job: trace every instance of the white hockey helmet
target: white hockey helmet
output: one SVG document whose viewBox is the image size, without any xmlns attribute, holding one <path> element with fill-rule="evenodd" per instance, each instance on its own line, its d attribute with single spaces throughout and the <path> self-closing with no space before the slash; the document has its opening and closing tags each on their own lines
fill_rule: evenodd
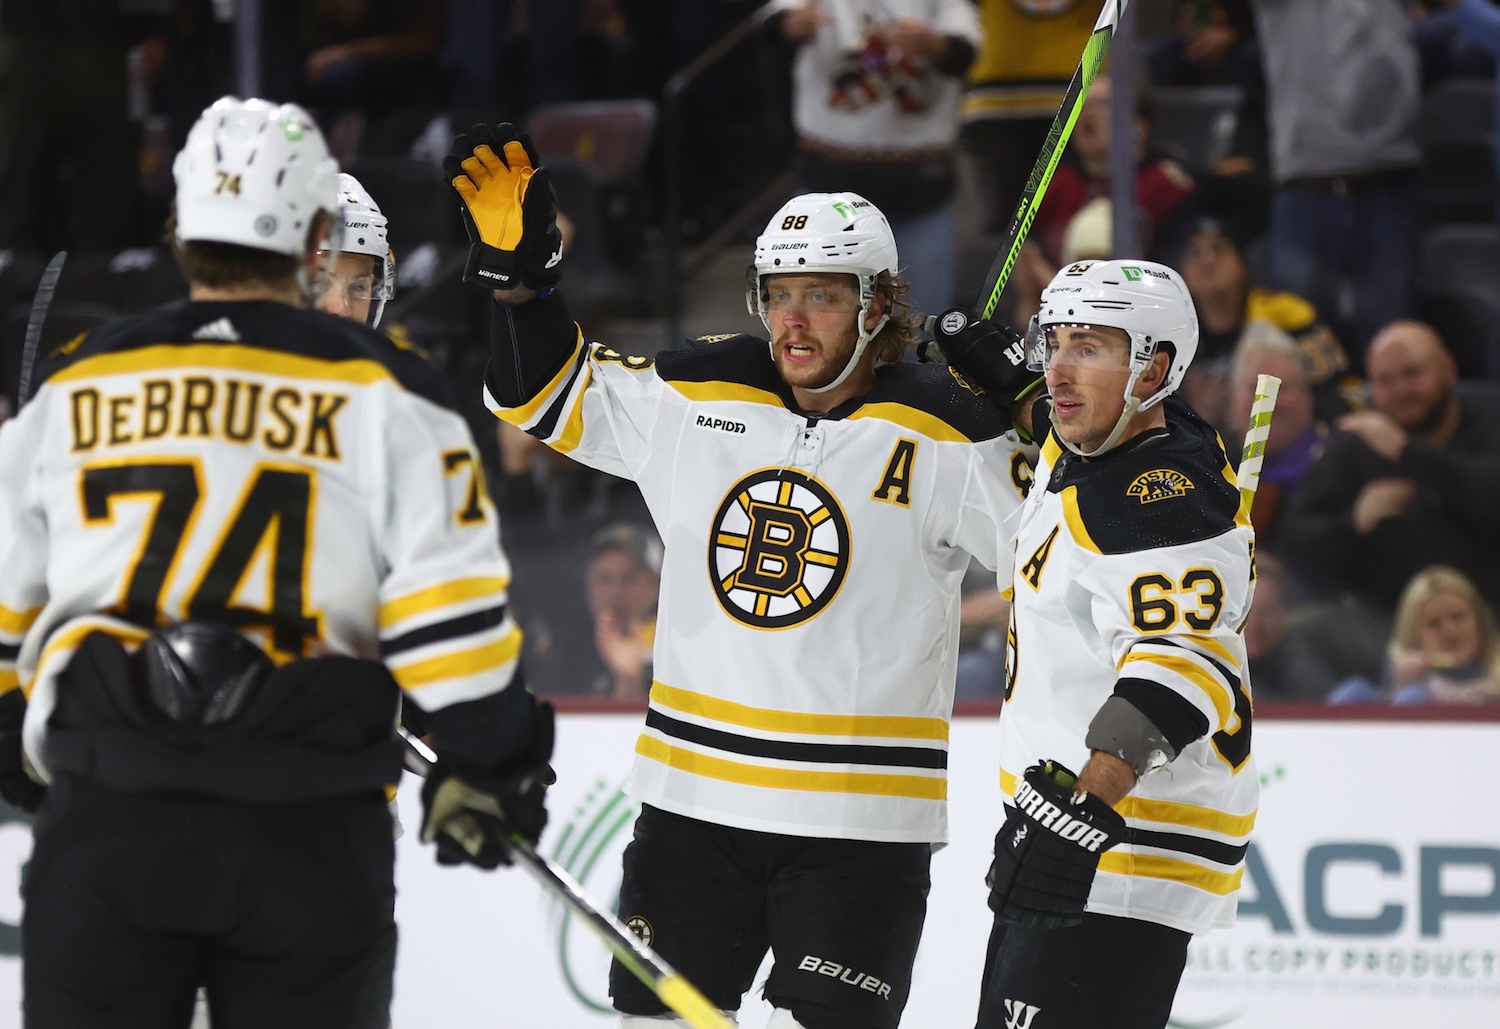
<svg viewBox="0 0 1500 1029">
<path fill-rule="evenodd" d="M 855 274 L 859 283 L 858 339 L 848 364 L 830 383 L 807 392 L 824 393 L 843 383 L 856 367 L 868 342 L 878 334 L 889 319 L 889 311 L 867 332 L 864 320 L 875 298 L 880 273 L 898 274 L 897 245 L 886 217 L 870 202 L 854 192 L 805 194 L 792 198 L 774 215 L 756 242 L 746 302 L 750 312 L 759 316 L 773 336 L 767 304 L 767 280 L 770 275 L 824 272 Z"/>
<path fill-rule="evenodd" d="M 191 130 L 172 167 L 176 186 L 176 238 L 182 242 L 198 241 L 228 243 L 300 258 L 305 254 L 309 227 L 319 210 L 333 216 L 332 234 L 335 240 L 342 226 L 338 201 L 338 167 L 310 114 L 295 104 L 277 105 L 264 100 L 223 97 L 205 110 Z"/>
<path fill-rule="evenodd" d="M 1142 260 L 1082 261 L 1062 268 L 1042 292 L 1040 309 L 1029 336 L 1030 368 L 1045 371 L 1050 328 L 1069 325 L 1090 325 L 1124 330 L 1129 338 L 1128 362 L 1129 376 L 1124 388 L 1125 409 L 1109 439 L 1090 454 L 1064 443 L 1082 456 L 1093 456 L 1114 447 L 1132 416 L 1157 404 L 1178 389 L 1196 353 L 1200 332 L 1196 311 L 1188 289 L 1178 272 L 1164 265 Z M 1132 396 L 1137 381 L 1162 345 L 1169 345 L 1172 361 L 1161 388 L 1143 401 Z"/>
<path fill-rule="evenodd" d="M 343 234 L 341 252 L 374 257 L 374 282 L 371 290 L 368 323 L 371 328 L 379 325 L 386 304 L 394 295 L 396 282 L 394 258 L 388 244 L 387 219 L 370 194 L 355 177 L 341 172 L 338 176 L 338 197 L 342 210 Z"/>
</svg>

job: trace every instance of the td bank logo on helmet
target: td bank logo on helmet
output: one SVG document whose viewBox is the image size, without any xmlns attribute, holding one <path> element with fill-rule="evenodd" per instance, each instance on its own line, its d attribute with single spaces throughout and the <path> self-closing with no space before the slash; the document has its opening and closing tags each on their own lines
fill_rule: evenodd
<svg viewBox="0 0 1500 1029">
<path fill-rule="evenodd" d="M 1128 281 L 1135 282 L 1142 281 L 1143 275 L 1167 281 L 1172 277 L 1165 272 L 1151 268 L 1144 268 L 1136 266 L 1122 266 L 1121 270 Z"/>
</svg>

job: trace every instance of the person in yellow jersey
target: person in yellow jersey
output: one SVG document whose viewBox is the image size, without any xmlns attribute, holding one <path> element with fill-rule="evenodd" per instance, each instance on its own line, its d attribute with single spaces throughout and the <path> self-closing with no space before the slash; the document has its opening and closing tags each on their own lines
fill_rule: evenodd
<svg viewBox="0 0 1500 1029">
<path fill-rule="evenodd" d="M 513 830 L 534 841 L 544 825 L 552 710 L 533 701 L 518 670 L 521 632 L 507 612 L 508 571 L 492 506 L 479 489 L 475 443 L 439 375 L 424 361 L 360 324 L 311 309 L 341 244 L 337 168 L 314 122 L 300 107 L 224 97 L 204 112 L 175 161 L 174 249 L 191 297 L 96 328 L 45 360 L 36 396 L 0 430 L 0 754 L 0 795 L 38 814 L 25 894 L 22 950 L 25 1029 L 169 1029 L 188 1026 L 200 986 L 216 1026 L 387 1027 L 396 947 L 392 831 L 383 790 L 400 776 L 403 750 L 394 730 L 400 696 L 423 708 L 440 764 L 424 786 L 424 833 L 442 862 L 503 863 Z"/>
<path fill-rule="evenodd" d="M 1222 445 L 1213 429 L 1174 395 L 1195 354 L 1199 326 L 1186 286 L 1174 270 L 1143 260 L 1076 263 L 1059 272 L 1046 291 L 1032 340 L 1033 365 L 1046 373 L 1051 425 L 1016 531 L 1004 709 L 1000 721 L 1000 777 L 1006 805 L 988 881 L 994 921 L 985 967 L 978 1027 L 1163 1029 L 1193 934 L 1232 924 L 1259 792 L 1251 746 L 1251 697 L 1242 627 L 1253 597 L 1254 537 Z"/>
<path fill-rule="evenodd" d="M 625 856 L 619 915 L 722 1010 L 737 1011 L 768 950 L 775 956 L 765 987 L 776 1029 L 896 1029 L 905 1003 L 925 912 L 932 847 L 946 841 L 947 743 L 955 682 L 962 578 L 972 559 L 995 569 L 1022 493 L 1012 479 L 1019 446 L 1002 411 L 941 365 L 900 361 L 914 335 L 891 228 L 879 208 L 857 193 L 807 194 L 788 200 L 756 241 L 746 298 L 771 338 L 737 334 L 699 339 L 651 358 L 630 357 L 585 340 L 565 305 L 549 178 L 524 134 L 481 126 L 457 140 L 445 167 L 471 229 L 470 278 L 496 292 L 484 393 L 495 414 L 583 463 L 637 482 L 664 544 L 648 710 L 626 790 L 644 805 Z M 611 973 L 612 1000 L 626 1029 L 684 1027 L 618 963 Z M 999 328 L 980 321 L 976 334 L 1001 336 Z"/>
<path fill-rule="evenodd" d="M 967 75 L 967 86 L 960 108 L 960 147 L 973 184 L 982 200 L 979 219 L 988 233 L 1005 232 L 1102 7 L 1102 0 L 979 0 L 983 41 Z"/>
</svg>

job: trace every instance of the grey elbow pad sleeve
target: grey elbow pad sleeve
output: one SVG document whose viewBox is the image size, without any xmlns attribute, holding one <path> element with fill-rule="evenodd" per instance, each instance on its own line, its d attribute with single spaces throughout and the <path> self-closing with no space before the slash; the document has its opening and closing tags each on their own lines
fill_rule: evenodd
<svg viewBox="0 0 1500 1029">
<path fill-rule="evenodd" d="M 1167 765 L 1179 752 L 1159 728 L 1133 704 L 1118 695 L 1112 695 L 1104 703 L 1091 721 L 1085 740 L 1087 748 L 1115 755 L 1129 764 L 1138 778 Z"/>
</svg>

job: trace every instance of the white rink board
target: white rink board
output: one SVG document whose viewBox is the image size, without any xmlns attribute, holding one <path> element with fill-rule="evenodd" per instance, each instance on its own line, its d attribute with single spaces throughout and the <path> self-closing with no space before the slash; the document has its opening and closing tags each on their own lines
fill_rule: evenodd
<svg viewBox="0 0 1500 1029">
<path fill-rule="evenodd" d="M 1280 722 L 1260 721 L 1255 730 L 1256 753 L 1266 785 L 1255 840 L 1259 861 L 1243 895 L 1248 911 L 1234 930 L 1203 935 L 1195 941 L 1172 1023 L 1179 1029 L 1301 1029 L 1307 1027 L 1490 1029 L 1500 1024 L 1500 801 L 1500 724 Z M 398 846 L 400 950 L 393 1018 L 394 1029 L 607 1029 L 606 954 L 579 925 L 562 920 L 556 907 L 522 873 L 440 868 L 410 834 Z M 989 918 L 981 883 L 998 817 L 994 721 L 962 718 L 954 726 L 950 769 L 953 845 L 936 854 L 927 932 L 904 1025 L 910 1029 L 965 1029 L 972 1024 Z M 540 849 L 562 858 L 595 896 L 612 903 L 633 809 L 618 796 L 640 722 L 639 715 L 562 715 L 550 828 Z M 17 823 L 0 824 L 0 1013 L 0 1027 L 18 1024 L 19 968 L 13 955 L 19 869 L 29 851 L 29 834 Z M 403 818 L 414 835 L 420 808 L 415 781 L 407 781 L 400 796 Z M 767 1008 L 757 1000 L 742 1011 L 743 1029 L 764 1029 Z"/>
</svg>

